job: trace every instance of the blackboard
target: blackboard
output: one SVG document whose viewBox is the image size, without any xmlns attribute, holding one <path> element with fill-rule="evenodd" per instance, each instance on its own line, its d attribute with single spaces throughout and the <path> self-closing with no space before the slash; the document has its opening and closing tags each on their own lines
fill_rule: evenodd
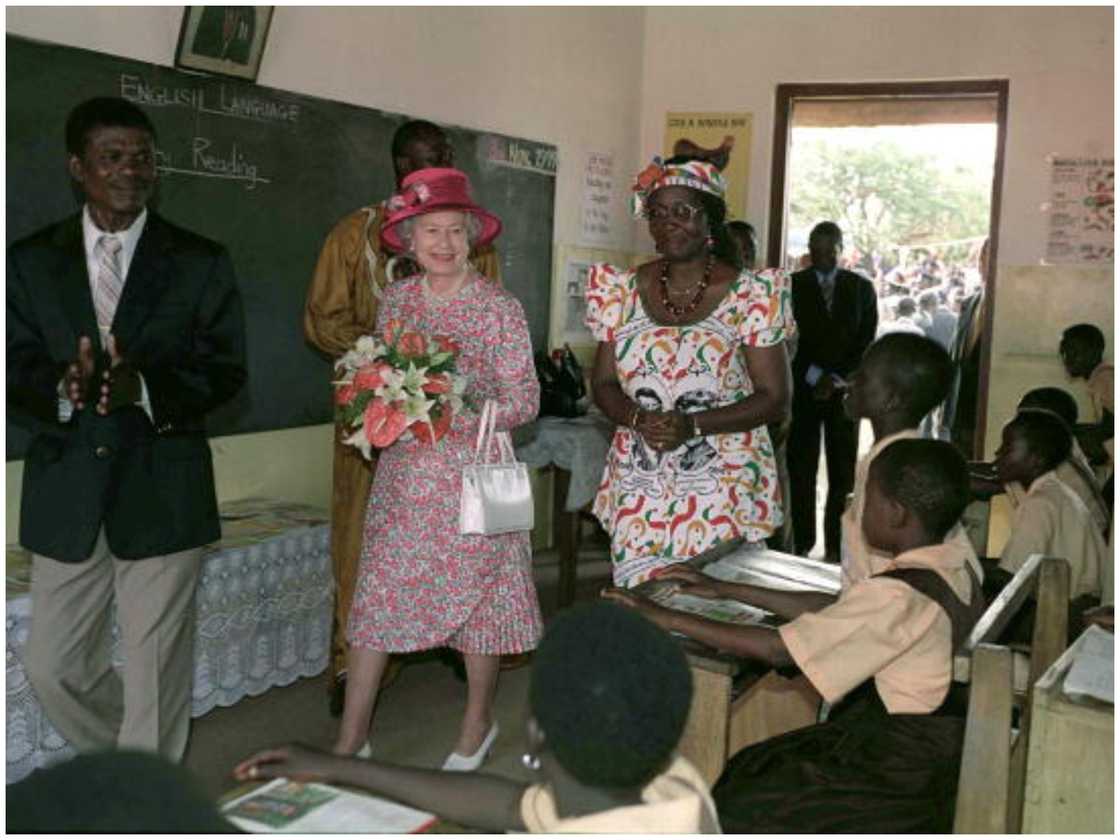
<svg viewBox="0 0 1120 840">
<path fill-rule="evenodd" d="M 156 128 L 160 182 L 152 207 L 171 221 L 224 243 L 230 250 L 246 310 L 249 381 L 240 396 L 208 417 L 208 432 L 220 436 L 329 422 L 331 415 L 329 362 L 306 343 L 301 329 L 305 294 L 324 236 L 348 212 L 386 198 L 395 187 L 389 150 L 393 131 L 411 117 L 82 50 L 7 36 L 7 244 L 80 209 L 66 170 L 64 126 L 69 109 L 86 98 L 103 95 L 121 96 L 143 107 Z M 525 306 L 535 350 L 546 346 L 548 330 L 556 148 L 543 143 L 444 125 L 456 152 L 456 164 L 469 174 L 479 202 L 502 218 L 504 230 L 498 242 L 505 285 Z M 8 422 L 7 460 L 21 458 L 28 442 L 22 430 Z M 370 85 L 377 85 L 377 73 L 368 74 Z"/>
</svg>

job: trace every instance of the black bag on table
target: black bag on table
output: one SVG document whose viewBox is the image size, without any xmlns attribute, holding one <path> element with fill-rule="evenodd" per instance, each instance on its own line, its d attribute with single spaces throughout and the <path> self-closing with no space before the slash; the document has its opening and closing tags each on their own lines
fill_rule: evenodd
<svg viewBox="0 0 1120 840">
<path fill-rule="evenodd" d="M 570 348 L 566 344 L 563 350 L 555 350 L 552 356 L 544 351 L 539 351 L 534 355 L 535 366 L 541 389 L 540 402 L 540 416 L 576 417 L 584 414 L 587 408 L 579 403 L 586 393 L 582 369 Z"/>
</svg>

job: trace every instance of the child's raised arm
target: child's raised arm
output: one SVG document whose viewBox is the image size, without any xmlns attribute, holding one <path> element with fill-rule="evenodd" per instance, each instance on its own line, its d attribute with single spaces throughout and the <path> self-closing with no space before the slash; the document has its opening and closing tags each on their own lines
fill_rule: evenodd
<svg viewBox="0 0 1120 840">
<path fill-rule="evenodd" d="M 418 809 L 436 813 L 442 818 L 463 826 L 494 831 L 526 831 L 520 812 L 520 804 L 527 785 L 487 774 L 404 767 L 352 757 L 334 755 L 296 744 L 291 744 L 257 753 L 235 766 L 233 776 L 242 782 L 285 777 L 302 781 L 325 781 L 356 787 Z"/>
</svg>

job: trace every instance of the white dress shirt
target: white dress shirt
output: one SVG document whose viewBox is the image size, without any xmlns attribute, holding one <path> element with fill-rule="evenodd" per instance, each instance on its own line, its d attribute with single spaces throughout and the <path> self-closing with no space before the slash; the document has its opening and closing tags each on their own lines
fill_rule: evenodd
<svg viewBox="0 0 1120 840">
<path fill-rule="evenodd" d="M 92 299 L 96 298 L 100 263 L 99 258 L 95 253 L 96 246 L 101 237 L 107 235 L 112 236 L 120 240 L 122 246 L 119 255 L 122 280 L 127 284 L 128 271 L 147 220 L 147 211 L 145 207 L 130 226 L 124 230 L 108 233 L 97 227 L 91 215 L 88 204 L 83 207 L 82 218 L 82 228 L 84 249 L 87 267 L 87 275 Z M 72 415 L 73 405 L 64 393 L 63 380 L 58 385 L 59 400 L 58 415 L 60 422 L 67 422 Z M 141 389 L 141 398 L 136 404 L 142 407 L 152 420 L 152 415 L 148 391 L 144 379 L 140 375 Z M 99 325 L 102 347 L 106 347 L 106 341 L 111 325 Z"/>
</svg>

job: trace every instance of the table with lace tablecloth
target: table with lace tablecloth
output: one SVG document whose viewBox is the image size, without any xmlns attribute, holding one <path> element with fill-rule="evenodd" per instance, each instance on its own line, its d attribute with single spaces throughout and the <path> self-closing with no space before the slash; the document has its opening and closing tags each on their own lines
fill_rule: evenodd
<svg viewBox="0 0 1120 840">
<path fill-rule="evenodd" d="M 553 468 L 555 477 L 553 492 L 553 541 L 558 553 L 559 573 L 557 592 L 559 606 L 564 607 L 574 600 L 579 547 L 579 513 L 591 503 L 602 480 L 607 455 L 615 425 L 595 408 L 586 415 L 574 418 L 565 418 L 546 416 L 515 430 L 513 437 L 517 459 L 534 468 Z"/>
<path fill-rule="evenodd" d="M 200 717 L 217 706 L 229 706 L 247 697 L 321 673 L 328 665 L 333 595 L 327 512 L 304 505 L 261 499 L 244 499 L 221 506 L 222 540 L 206 551 L 196 594 L 196 613 L 192 717 Z M 34 770 L 76 754 L 74 748 L 52 727 L 27 679 L 22 660 L 31 622 L 30 557 L 21 547 L 8 546 L 6 568 L 6 669 L 7 783 L 18 781 Z M 119 650 L 114 650 L 114 662 L 120 664 Z"/>
</svg>

